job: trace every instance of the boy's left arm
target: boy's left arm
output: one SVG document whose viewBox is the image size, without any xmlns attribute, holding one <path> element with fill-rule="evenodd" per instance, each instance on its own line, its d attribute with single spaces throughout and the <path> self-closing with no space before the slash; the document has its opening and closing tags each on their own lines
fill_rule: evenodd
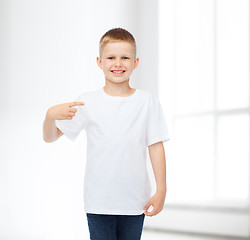
<svg viewBox="0 0 250 240">
<path fill-rule="evenodd" d="M 152 216 L 156 215 L 160 212 L 162 211 L 164 205 L 167 188 L 166 183 L 166 167 L 165 152 L 163 143 L 161 141 L 151 145 L 148 147 L 149 151 L 149 154 L 153 169 L 156 182 L 156 192 L 151 198 L 146 205 L 144 209 L 145 210 L 144 214 L 147 216 Z M 153 210 L 151 212 L 147 212 L 147 210 L 151 205 L 153 206 Z"/>
</svg>

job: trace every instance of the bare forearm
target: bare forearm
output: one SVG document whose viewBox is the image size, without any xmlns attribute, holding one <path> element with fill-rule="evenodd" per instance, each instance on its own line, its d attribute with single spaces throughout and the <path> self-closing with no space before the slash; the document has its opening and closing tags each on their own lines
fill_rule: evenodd
<svg viewBox="0 0 250 240">
<path fill-rule="evenodd" d="M 165 153 L 164 146 L 162 142 L 159 142 L 149 146 L 149 152 L 150 158 L 152 165 L 156 182 L 157 189 L 157 193 L 158 192 L 166 193 L 167 189 L 166 182 L 166 166 Z"/>
<path fill-rule="evenodd" d="M 47 113 L 43 124 L 43 138 L 45 142 L 53 142 L 57 140 L 60 136 L 61 135 L 57 128 L 55 124 L 55 120 L 49 117 Z"/>
</svg>

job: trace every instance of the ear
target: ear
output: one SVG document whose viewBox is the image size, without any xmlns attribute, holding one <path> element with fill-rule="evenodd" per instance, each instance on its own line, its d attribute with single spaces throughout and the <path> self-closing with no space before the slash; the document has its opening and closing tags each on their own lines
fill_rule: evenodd
<svg viewBox="0 0 250 240">
<path fill-rule="evenodd" d="M 97 64 L 102 70 L 102 63 L 100 58 L 98 56 L 96 60 L 97 60 Z"/>
<path fill-rule="evenodd" d="M 134 69 L 138 66 L 139 62 L 139 58 L 137 57 L 134 61 Z"/>
</svg>

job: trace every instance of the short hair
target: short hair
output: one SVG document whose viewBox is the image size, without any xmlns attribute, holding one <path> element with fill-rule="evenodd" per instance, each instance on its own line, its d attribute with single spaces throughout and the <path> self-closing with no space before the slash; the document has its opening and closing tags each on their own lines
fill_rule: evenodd
<svg viewBox="0 0 250 240">
<path fill-rule="evenodd" d="M 134 48 L 134 52 L 136 57 L 136 42 L 134 36 L 128 31 L 122 28 L 113 28 L 106 32 L 101 38 L 99 42 L 99 53 L 101 57 L 101 54 L 102 50 L 107 43 L 110 43 L 122 41 L 129 42 Z"/>
</svg>

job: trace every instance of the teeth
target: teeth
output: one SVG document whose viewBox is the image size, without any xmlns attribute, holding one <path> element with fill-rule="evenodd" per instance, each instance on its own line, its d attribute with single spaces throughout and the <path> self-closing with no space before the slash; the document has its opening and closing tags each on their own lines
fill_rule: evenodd
<svg viewBox="0 0 250 240">
<path fill-rule="evenodd" d="M 112 72 L 118 73 L 122 73 L 124 71 L 114 71 Z"/>
</svg>

